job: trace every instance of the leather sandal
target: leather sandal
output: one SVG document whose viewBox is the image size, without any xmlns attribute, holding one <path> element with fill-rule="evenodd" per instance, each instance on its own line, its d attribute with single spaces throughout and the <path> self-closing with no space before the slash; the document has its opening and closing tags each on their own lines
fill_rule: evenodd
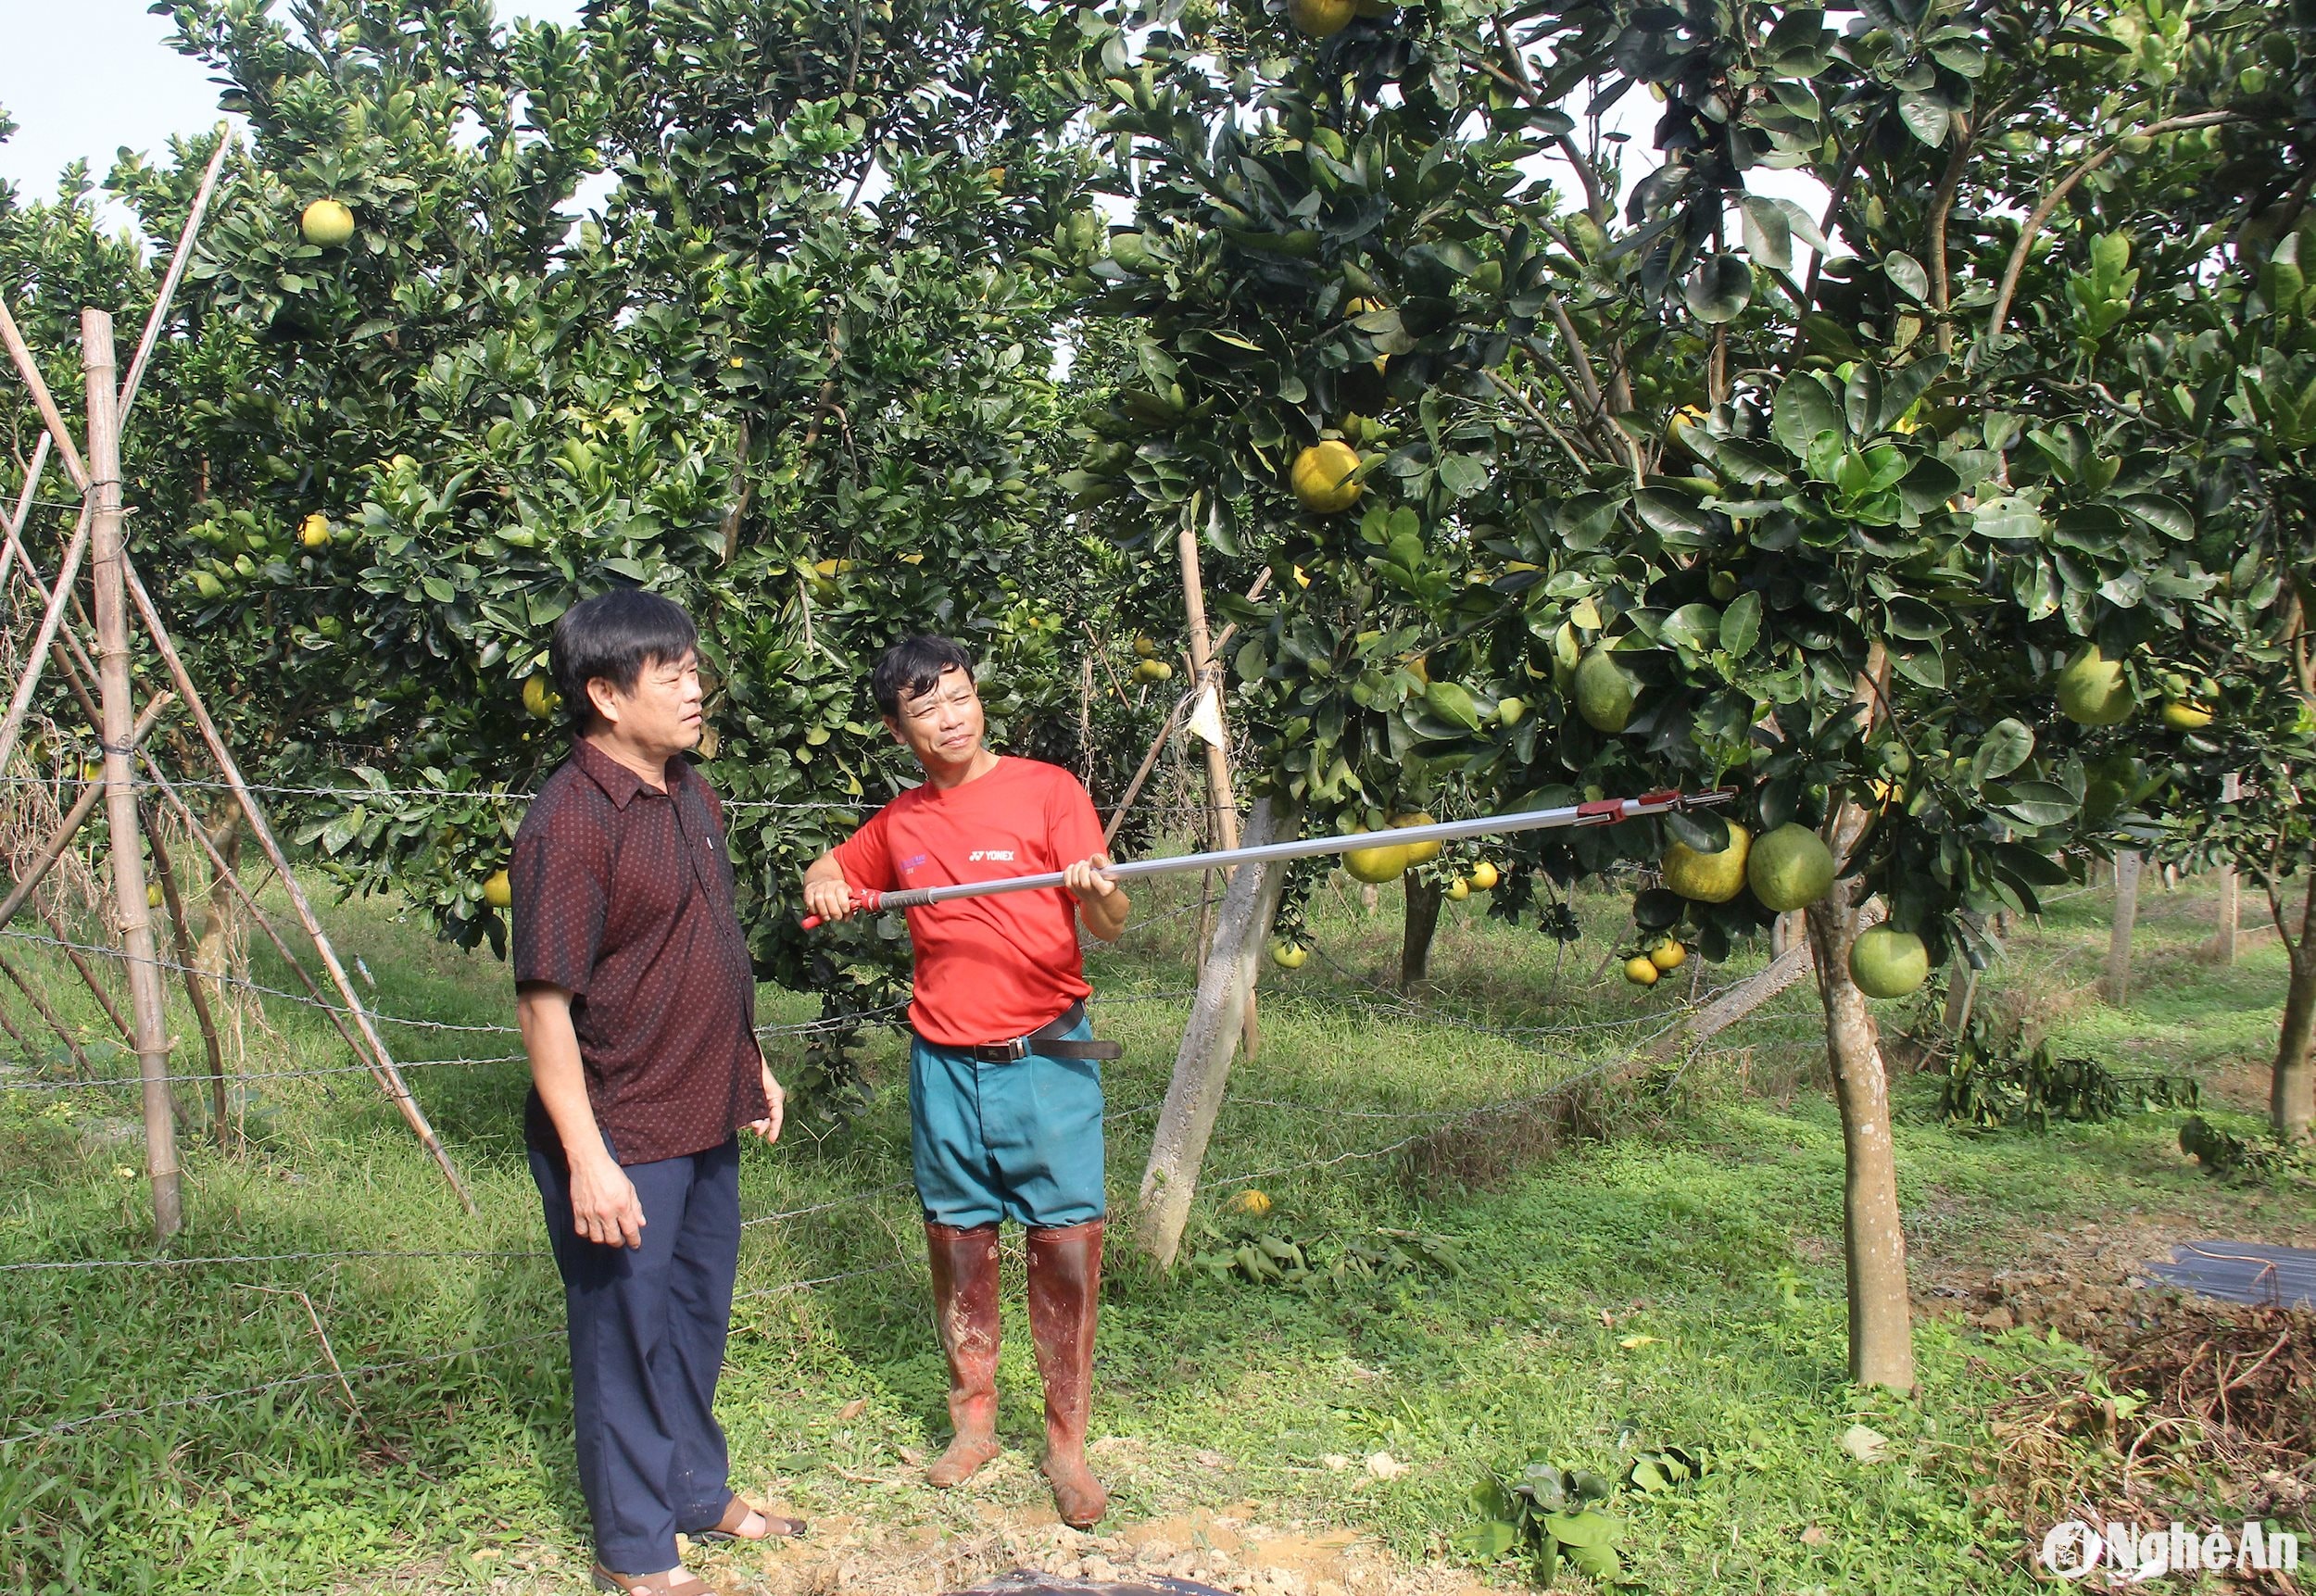
<svg viewBox="0 0 2316 1596">
<path fill-rule="evenodd" d="M 592 1567 L 592 1583 L 596 1590 L 611 1593 L 615 1596 L 723 1596 L 717 1590 L 685 1569 L 679 1568 L 666 1573 L 646 1576 L 615 1575 L 598 1561 Z"/>
<path fill-rule="evenodd" d="M 691 1534 L 690 1539 L 704 1542 L 740 1540 L 757 1541 L 802 1536 L 808 1527 L 804 1520 L 774 1514 L 734 1494 L 716 1525 Z M 744 1527 L 751 1516 L 761 1518 L 765 1527 L 760 1534 L 748 1534 Z"/>
</svg>

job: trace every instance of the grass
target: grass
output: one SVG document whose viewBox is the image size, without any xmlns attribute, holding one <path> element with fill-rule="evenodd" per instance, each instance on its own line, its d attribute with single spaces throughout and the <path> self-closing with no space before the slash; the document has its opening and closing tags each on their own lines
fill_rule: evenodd
<svg viewBox="0 0 2316 1596">
<path fill-rule="evenodd" d="M 1636 1447 L 1707 1447 L 1718 1466 L 1691 1487 L 1618 1502 L 1633 1577 L 1662 1591 L 2027 1590 L 2021 1530 L 1985 1498 L 1988 1412 L 2030 1371 L 2080 1379 L 2080 1354 L 2026 1332 L 1985 1336 L 1950 1315 L 1920 1326 L 1920 1390 L 1909 1401 L 1859 1394 L 1844 1381 L 1840 1124 L 1825 1095 L 1814 994 L 1799 987 L 1692 1065 L 1671 1091 L 1617 1106 L 1616 1135 L 1539 1158 L 1536 1127 L 1517 1112 L 1452 1118 L 1612 1062 L 1669 1016 L 1680 996 L 1586 979 L 1623 927 L 1624 898 L 1581 898 L 1588 939 L 1570 950 L 1450 905 L 1421 1000 L 1403 1003 L 1375 984 L 1397 956 L 1395 894 L 1372 917 L 1331 889 L 1313 908 L 1326 960 L 1264 987 L 1262 1056 L 1235 1074 L 1190 1239 L 1206 1250 L 1256 1229 L 1222 1206 L 1251 1173 L 1277 1205 L 1261 1227 L 1328 1252 L 1388 1231 L 1451 1239 L 1461 1272 L 1423 1267 L 1301 1292 L 1121 1261 L 1105 1297 L 1095 1431 L 1121 1523 L 1248 1499 L 1274 1519 L 1358 1529 L 1413 1564 L 1453 1563 L 1478 1474 L 1541 1456 L 1610 1472 Z M 374 1251 L 509 1256 L 341 1258 L 0 1274 L 0 1439 L 111 1416 L 0 1446 L 0 1578 L 25 1591 L 580 1590 L 588 1541 L 569 1458 L 558 1297 L 520 1144 L 521 1062 L 427 1068 L 418 1061 L 509 1052 L 504 1034 L 389 1026 L 415 1089 L 475 1190 L 471 1221 L 365 1077 L 353 1073 L 258 1082 L 245 1104 L 253 1144 L 229 1156 L 188 1138 L 186 1257 Z M 740 1486 L 875 1530 L 957 1532 L 1036 1505 L 1037 1386 L 1013 1284 L 1001 1385 L 1011 1459 L 968 1492 L 935 1497 L 909 1465 L 946 1432 L 911 1196 L 897 1044 L 885 1039 L 872 1110 L 840 1131 L 808 1125 L 743 1161 L 746 1213 L 819 1212 L 748 1230 L 722 1404 Z M 1926 1080 L 1897 1083 L 1902 1192 L 1920 1280 L 1967 1281 L 2084 1226 L 2130 1220 L 2308 1229 L 2316 1212 L 2297 1189 L 2220 1189 L 2180 1158 L 2174 1114 L 2034 1134 L 1964 1135 L 1935 1124 Z M 2084 996 L 2105 949 L 2106 894 L 2073 897 L 2015 936 L 1994 998 L 2121 1068 L 2196 1072 L 2238 1105 L 2217 1115 L 2241 1130 L 2280 1007 L 2284 971 L 2271 936 L 2224 970 L 2195 959 L 2211 894 L 2202 885 L 2144 905 L 2136 999 L 2119 1013 Z M 152 1257 L 131 1092 L 0 1090 L 0 1263 Z M 1188 901 L 1154 891 L 1123 949 L 1096 955 L 1099 1026 L 1127 1045 L 1110 1078 L 1113 1203 L 1129 1207 L 1190 987 Z M 376 974 L 383 1012 L 455 1026 L 508 1022 L 504 966 L 443 947 L 384 904 L 331 911 L 341 947 Z M 321 1014 L 272 1000 L 245 1024 L 248 1070 L 330 1070 L 348 1061 Z M 8 951 L 91 1037 L 102 1022 L 61 961 L 23 944 Z M 1882 1461 L 1860 1464 L 1839 1443 L 1861 1421 L 1889 1439 Z M 1387 1147 L 1429 1130 L 1454 1156 L 1415 1165 Z M 811 1001 L 767 989 L 766 1021 L 808 1019 Z M 91 1042 L 100 1070 L 132 1073 L 118 1047 Z M 1381 1451 L 1407 1470 L 1386 1480 L 1359 1461 Z M 286 987 L 288 972 L 258 955 L 253 978 Z M 1488 1175 L 1476 1189 L 1441 1184 L 1442 1168 Z M 61 1074 L 49 1058 L 6 1084 Z"/>
</svg>

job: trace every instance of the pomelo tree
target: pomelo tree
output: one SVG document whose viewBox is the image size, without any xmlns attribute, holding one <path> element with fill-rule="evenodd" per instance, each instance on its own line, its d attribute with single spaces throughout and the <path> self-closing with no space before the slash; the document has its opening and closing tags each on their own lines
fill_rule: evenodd
<svg viewBox="0 0 2316 1596">
<path fill-rule="evenodd" d="M 1062 518 L 1053 468 L 1072 403 L 1052 374 L 1059 294 L 1021 255 L 1086 232 L 1083 164 L 1066 132 L 1072 107 L 1042 73 L 1055 15 L 1018 4 L 598 6 L 581 28 L 494 21 L 487 6 L 407 7 L 330 0 L 284 19 L 246 0 L 190 0 L 172 7 L 180 48 L 216 68 L 252 142 L 218 200 L 166 359 L 171 450 L 144 461 L 132 496 L 150 507 L 170 611 L 258 779 L 293 791 L 280 797 L 323 862 L 352 889 L 405 891 L 462 942 L 504 936 L 484 885 L 506 856 L 522 792 L 562 750 L 561 723 L 542 674 L 548 625 L 573 600 L 618 582 L 651 584 L 694 609 L 712 677 L 711 772 L 729 798 L 744 911 L 764 972 L 823 991 L 836 1014 L 887 1001 L 903 963 L 875 930 L 807 942 L 790 902 L 801 866 L 906 774 L 864 693 L 867 661 L 906 629 L 951 630 L 990 660 L 999 734 L 1054 752 L 1079 723 L 1075 628 L 1117 584 L 1115 560 L 1046 532 Z M 125 166 L 118 180 L 157 232 L 184 192 L 184 156 L 166 167 Z M 308 225 L 317 201 L 345 207 L 351 235 Z"/>
<path fill-rule="evenodd" d="M 1644 901 L 1709 953 L 1805 908 L 1845 1136 L 1852 1373 L 1860 1382 L 1913 1383 L 1903 1233 L 1876 1024 L 1852 968 L 1869 907 L 1887 916 L 1854 967 L 1874 991 L 1895 993 L 1997 908 L 2027 909 L 2069 874 L 2062 850 L 2100 848 L 2115 835 L 2082 814 L 2094 766 L 2128 735 L 2057 702 L 2067 667 L 2117 660 L 2127 710 L 2213 580 L 2180 461 L 2083 383 L 2089 363 L 2127 336 L 2140 292 L 2071 166 L 2121 136 L 2159 141 L 2228 121 L 2229 112 L 2178 102 L 2133 28 L 2178 35 L 2168 13 L 2063 16 L 2004 5 L 1874 5 L 1844 24 L 1806 6 L 1750 6 L 1741 13 L 1532 5 L 1464 21 L 1424 8 L 1371 8 L 1318 38 L 1247 10 L 1208 31 L 1168 5 L 1116 17 L 1101 65 L 1115 102 L 1107 122 L 1136 210 L 1097 308 L 1133 317 L 1164 406 L 1125 407 L 1089 487 L 1177 514 L 1202 495 L 1225 508 L 1221 535 L 1267 558 L 1280 580 L 1237 662 L 1240 717 L 1266 738 L 1262 785 L 1323 820 L 1384 816 L 1411 781 L 1448 769 L 1504 807 L 1652 788 L 1733 785 L 1738 803 L 1671 820 L 1578 835 L 1536 850 L 1565 873 L 1669 843 L 1708 857 L 1752 838 L 1747 891 L 1708 903 Z M 1333 437 L 1366 445 L 1356 511 L 1313 512 L 1290 496 L 1295 456 Z M 1612 135 L 1608 107 L 1636 84 L 1663 102 L 1644 167 Z M 1814 180 L 1811 209 L 1769 191 L 1773 171 Z M 2192 241 L 2161 256 L 2166 285 L 2192 277 Z M 1560 157 L 1556 187 L 1530 180 L 1537 151 Z"/>
</svg>

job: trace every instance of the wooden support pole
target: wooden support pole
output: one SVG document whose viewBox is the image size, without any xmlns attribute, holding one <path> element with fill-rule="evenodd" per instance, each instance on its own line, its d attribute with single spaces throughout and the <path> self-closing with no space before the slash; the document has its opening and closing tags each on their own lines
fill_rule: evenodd
<svg viewBox="0 0 2316 1596">
<path fill-rule="evenodd" d="M 7 1015 L 5 1007 L 0 1007 L 0 1031 L 4 1031 L 16 1044 L 19 1053 L 26 1062 L 30 1062 L 32 1050 L 31 1044 Z"/>
<path fill-rule="evenodd" d="M 2114 862 L 2116 893 L 2102 994 L 2109 1005 L 2121 1009 L 2128 1004 L 2133 933 L 2143 855 L 2134 849 L 2117 853 Z"/>
<path fill-rule="evenodd" d="M 1163 1267 L 1172 1267 L 1197 1189 L 1200 1170 L 1223 1100 L 1246 1008 L 1252 1000 L 1259 955 L 1275 916 L 1289 866 L 1286 861 L 1273 861 L 1235 871 L 1222 908 L 1214 948 L 1203 967 L 1140 1187 L 1136 1229 L 1138 1243 Z M 1294 803 L 1258 798 L 1248 825 L 1251 846 L 1293 837 L 1300 830 L 1301 812 Z"/>
<path fill-rule="evenodd" d="M 420 1106 L 415 1101 L 337 956 L 230 748 L 214 723 L 135 567 L 123 553 L 122 567 L 128 592 L 143 619 L 149 639 L 192 717 L 216 766 L 235 798 L 251 831 L 278 874 L 294 911 L 364 1042 L 356 1051 L 373 1068 L 392 1101 L 437 1165 L 467 1213 L 476 1212 L 470 1192 Z"/>
<path fill-rule="evenodd" d="M 26 873 L 0 903 L 0 926 L 5 926 L 19 912 L 63 853 L 76 833 L 106 794 L 103 781 L 85 783 L 80 796 L 52 836 L 41 845 Z M 131 741 L 132 747 L 141 745 L 168 705 L 174 701 L 174 694 L 166 691 L 157 696 L 140 717 Z"/>
<path fill-rule="evenodd" d="M 111 318 L 92 308 L 82 312 L 82 356 L 87 386 L 90 512 L 101 692 L 103 759 L 115 895 L 121 924 L 144 1100 L 147 1175 L 151 1181 L 156 1235 L 164 1243 L 184 1224 L 169 1065 L 164 996 L 147 901 L 144 855 L 132 766 L 133 721 L 122 525 L 117 372 Z M 69 465 L 72 458 L 53 418 L 50 423 Z"/>
<path fill-rule="evenodd" d="M 79 949 L 67 945 L 60 950 L 81 977 L 101 1011 L 112 1024 L 124 1047 L 134 1050 L 135 1037 L 133 1028 L 122 1015 L 95 973 Z M 37 905 L 41 916 L 58 943 L 69 944 L 70 940 L 65 926 L 46 905 Z"/>
<path fill-rule="evenodd" d="M 145 829 L 171 927 L 173 949 L 189 1002 L 195 1015 L 208 1065 L 212 1093 L 212 1135 L 220 1150 L 230 1148 L 231 1123 L 228 1084 L 221 1047 L 188 934 L 182 897 L 157 817 L 148 808 L 145 812 Z"/>
<path fill-rule="evenodd" d="M 1227 727 L 1222 718 L 1223 675 L 1218 666 L 1206 616 L 1195 499 L 1177 531 L 1177 547 L 1185 600 L 1189 651 L 1193 679 L 1193 698 L 1211 693 L 1217 724 Z M 1214 847 L 1223 849 L 1239 848 L 1239 826 L 1227 734 L 1220 742 L 1199 738 L 1204 749 Z M 1251 988 L 1242 1012 L 1243 1043 L 1250 1057 L 1258 1049 L 1259 1036 L 1254 1001 Z M 1208 524 L 1218 524 L 1222 513 L 1218 498 L 1209 498 Z M 1207 914 L 1202 911 L 1200 950 L 1206 952 Z M 1226 880 L 1237 872 L 1226 872 Z"/>
<path fill-rule="evenodd" d="M 92 520 L 85 507 L 61 561 L 57 583 L 27 655 L 13 695 L 4 719 L 0 719 L 0 768 L 4 768 L 14 748 L 42 676 L 44 662 L 60 627 L 73 584 L 89 547 Z"/>
<path fill-rule="evenodd" d="M 14 964 L 4 958 L 0 958 L 0 970 L 20 991 L 62 1043 L 75 1062 L 81 1078 L 90 1078 L 95 1073 L 77 1038 L 32 985 L 29 983 Z"/>
<path fill-rule="evenodd" d="M 44 431 L 35 445 L 32 456 L 29 463 L 17 507 L 6 524 L 6 544 L 0 550 L 0 587 L 4 587 L 13 561 L 19 557 L 19 540 L 36 496 L 37 488 L 52 445 L 49 434 Z"/>
</svg>

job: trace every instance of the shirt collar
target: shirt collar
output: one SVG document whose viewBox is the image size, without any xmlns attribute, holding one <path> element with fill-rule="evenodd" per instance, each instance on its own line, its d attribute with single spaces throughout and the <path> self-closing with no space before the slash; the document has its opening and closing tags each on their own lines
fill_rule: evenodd
<svg viewBox="0 0 2316 1596">
<path fill-rule="evenodd" d="M 591 741 L 582 736 L 574 741 L 574 757 L 583 772 L 598 786 L 619 810 L 623 811 L 638 794 L 652 791 L 636 773 L 596 747 Z M 690 779 L 690 765 L 678 757 L 668 761 L 664 773 L 667 795 L 671 796 Z"/>
</svg>

